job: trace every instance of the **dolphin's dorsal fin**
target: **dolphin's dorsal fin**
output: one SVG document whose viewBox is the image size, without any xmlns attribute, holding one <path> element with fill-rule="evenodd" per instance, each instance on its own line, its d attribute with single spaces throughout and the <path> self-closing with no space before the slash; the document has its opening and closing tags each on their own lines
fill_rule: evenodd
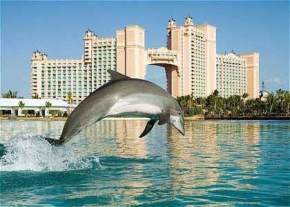
<svg viewBox="0 0 290 207">
<path fill-rule="evenodd" d="M 112 70 L 108 70 L 108 72 L 111 76 L 111 80 L 113 80 L 114 81 L 115 80 L 127 79 L 131 78 L 118 72 Z"/>
</svg>

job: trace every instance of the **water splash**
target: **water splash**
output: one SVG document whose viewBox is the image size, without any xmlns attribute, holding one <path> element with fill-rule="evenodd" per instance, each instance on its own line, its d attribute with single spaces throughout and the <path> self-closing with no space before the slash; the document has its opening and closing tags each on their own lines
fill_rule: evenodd
<svg viewBox="0 0 290 207">
<path fill-rule="evenodd" d="M 90 169 L 96 167 L 96 163 L 100 168 L 99 159 L 96 157 L 82 157 L 77 155 L 77 153 L 74 153 L 73 149 L 68 146 L 55 147 L 51 145 L 44 139 L 40 136 L 24 135 L 20 135 L 22 136 L 17 136 L 1 147 L 1 152 L 3 155 L 0 159 L 0 171 L 64 171 L 71 170 Z"/>
</svg>

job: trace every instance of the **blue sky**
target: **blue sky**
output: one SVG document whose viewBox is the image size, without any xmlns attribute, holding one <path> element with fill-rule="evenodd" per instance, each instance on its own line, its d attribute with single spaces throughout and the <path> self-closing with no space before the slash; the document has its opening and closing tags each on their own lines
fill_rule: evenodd
<svg viewBox="0 0 290 207">
<path fill-rule="evenodd" d="M 194 23 L 208 23 L 217 27 L 217 53 L 223 53 L 233 50 L 237 53 L 255 51 L 260 53 L 260 80 L 265 82 L 266 89 L 273 90 L 280 88 L 289 89 L 289 1 L 233 1 L 211 2 L 203 1 L 199 2 L 179 1 L 174 2 L 156 1 L 121 2 L 71 1 L 54 2 L 50 1 L 19 2 L 15 1 L 1 1 L 1 91 L 3 92 L 9 89 L 17 90 L 21 96 L 30 97 L 30 61 L 33 50 L 38 49 L 47 53 L 50 58 L 80 58 L 83 52 L 83 36 L 86 29 L 90 27 L 98 36 L 111 37 L 115 36 L 115 30 L 130 24 L 138 24 L 144 27 L 146 31 L 146 48 L 166 46 L 166 27 L 168 19 L 172 17 L 176 19 L 178 24 L 183 24 L 185 16 L 192 15 Z M 165 86 L 165 73 L 161 67 L 148 66 L 146 78 Z"/>
</svg>

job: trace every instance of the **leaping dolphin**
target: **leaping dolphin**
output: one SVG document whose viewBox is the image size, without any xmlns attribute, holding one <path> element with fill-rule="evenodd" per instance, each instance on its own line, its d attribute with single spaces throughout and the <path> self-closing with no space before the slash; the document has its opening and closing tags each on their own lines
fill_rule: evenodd
<svg viewBox="0 0 290 207">
<path fill-rule="evenodd" d="M 178 103 L 170 94 L 160 87 L 153 83 L 145 80 L 132 78 L 123 75 L 115 71 L 109 70 L 112 80 L 94 91 L 94 92 L 84 99 L 72 112 L 65 123 L 60 139 L 56 139 L 46 138 L 47 141 L 53 145 L 60 145 L 69 141 L 74 135 L 78 134 L 81 130 L 89 125 L 108 117 L 122 117 L 126 116 L 145 117 L 150 119 L 140 137 L 144 136 L 150 132 L 156 122 L 160 125 L 167 123 L 171 123 L 180 133 L 184 135 L 184 119 L 182 110 Z"/>
</svg>

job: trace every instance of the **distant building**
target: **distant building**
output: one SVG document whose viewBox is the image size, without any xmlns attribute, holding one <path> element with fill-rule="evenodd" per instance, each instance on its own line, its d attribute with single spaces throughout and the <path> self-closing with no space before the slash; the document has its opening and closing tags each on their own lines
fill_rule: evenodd
<svg viewBox="0 0 290 207">
<path fill-rule="evenodd" d="M 97 88 L 101 86 L 110 80 L 110 76 L 107 72 L 108 69 L 115 70 L 116 68 L 116 42 L 114 38 L 98 38 L 95 34 L 88 30 L 85 34 L 84 41 L 84 57 L 81 59 L 48 59 L 47 55 L 38 51 L 34 52 L 32 56 L 32 96 L 37 96 L 41 98 L 59 98 L 67 101 L 71 98 L 73 103 L 77 104 Z"/>
<path fill-rule="evenodd" d="M 73 108 L 75 106 L 69 104 L 62 100 L 50 99 L 30 99 L 10 98 L 0 98 L 0 114 L 3 115 L 20 116 L 24 116 L 24 111 L 26 114 L 44 116 L 49 116 L 49 111 L 59 111 L 60 113 L 64 113 Z"/>
<path fill-rule="evenodd" d="M 144 79 L 147 65 L 157 65 L 165 68 L 167 83 L 167 90 L 175 97 L 179 96 L 192 95 L 195 97 L 204 97 L 209 95 L 216 89 L 221 90 L 220 94 L 227 97 L 235 94 L 240 95 L 244 92 L 248 93 L 250 98 L 254 98 L 258 97 L 259 91 L 259 53 L 242 54 L 237 56 L 229 55 L 216 55 L 216 28 L 208 24 L 194 24 L 191 17 L 186 17 L 183 26 L 177 26 L 175 19 L 170 19 L 167 26 L 167 47 L 145 49 L 145 31 L 141 26 L 135 25 L 130 25 L 120 30 L 116 30 L 116 38 L 99 38 L 93 32 L 89 30 L 85 32 L 84 41 L 84 57 L 75 60 L 65 59 L 48 59 L 47 55 L 38 51 L 34 52 L 32 56 L 32 96 L 37 96 L 41 98 L 59 98 L 66 101 L 72 99 L 73 103 L 77 104 L 92 92 L 99 87 L 110 80 L 110 76 L 107 72 L 108 69 L 115 70 L 130 77 Z"/>
<path fill-rule="evenodd" d="M 214 91 L 216 83 L 216 72 L 215 68 L 216 62 L 216 29 L 214 26 L 207 24 L 198 25 L 194 24 L 191 17 L 186 17 L 183 26 L 177 26 L 174 19 L 169 20 L 167 28 L 168 35 L 167 36 L 167 47 L 171 50 L 177 51 L 179 64 L 176 72 L 169 68 L 168 73 L 172 73 L 173 82 L 176 79 L 177 86 L 171 86 L 178 91 L 175 92 L 177 96 L 181 96 L 190 94 L 196 97 L 204 97 L 211 94 Z"/>
<path fill-rule="evenodd" d="M 240 55 L 246 62 L 246 75 L 247 79 L 246 80 L 247 88 L 247 92 L 249 96 L 249 98 L 258 98 L 259 96 L 260 87 L 259 86 L 259 53 L 245 53 Z"/>
<path fill-rule="evenodd" d="M 217 89 L 222 97 L 228 97 L 232 95 L 242 95 L 247 92 L 246 83 L 246 64 L 244 59 L 232 53 L 228 53 L 230 54 L 221 55 L 217 55 L 216 68 L 216 77 Z"/>
</svg>

